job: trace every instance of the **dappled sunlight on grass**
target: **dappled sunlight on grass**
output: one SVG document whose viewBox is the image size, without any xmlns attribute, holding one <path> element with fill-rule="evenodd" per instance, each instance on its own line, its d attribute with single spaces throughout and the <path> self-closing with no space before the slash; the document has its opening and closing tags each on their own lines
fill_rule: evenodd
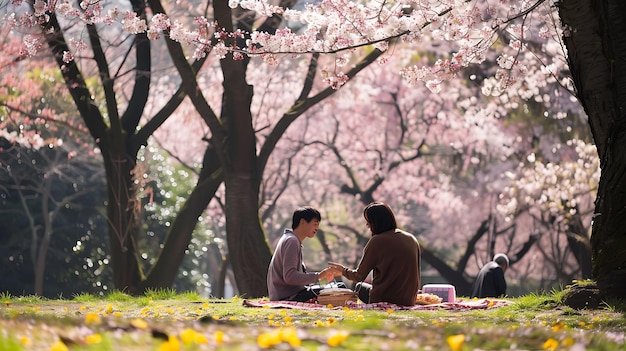
<svg viewBox="0 0 626 351">
<path fill-rule="evenodd" d="M 0 331 L 0 349 L 12 351 L 31 350 L 188 350 L 298 348 L 315 350 L 336 347 L 347 350 L 379 349 L 408 350 L 492 350 L 513 349 L 536 350 L 624 350 L 624 332 L 626 325 L 624 316 L 609 309 L 579 311 L 556 304 L 557 298 L 549 295 L 533 295 L 515 299 L 511 305 L 492 309 L 454 312 L 445 310 L 423 311 L 336 309 L 305 310 L 243 307 L 241 299 L 203 299 L 192 294 L 181 297 L 169 291 L 162 293 L 152 292 L 150 296 L 132 297 L 117 292 L 99 299 L 82 295 L 75 300 L 52 300 L 4 296 L 0 308 Z"/>
</svg>

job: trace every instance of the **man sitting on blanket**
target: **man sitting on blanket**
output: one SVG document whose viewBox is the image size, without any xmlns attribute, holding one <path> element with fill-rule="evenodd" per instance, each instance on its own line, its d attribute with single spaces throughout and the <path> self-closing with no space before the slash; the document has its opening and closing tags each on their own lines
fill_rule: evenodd
<svg viewBox="0 0 626 351">
<path fill-rule="evenodd" d="M 333 271 L 328 267 L 320 272 L 307 272 L 302 259 L 302 243 L 305 238 L 313 238 L 318 230 L 321 219 L 320 211 L 310 207 L 298 208 L 293 214 L 292 221 L 292 229 L 285 229 L 284 233 L 278 243 L 268 269 L 267 282 L 270 301 L 287 300 L 305 302 L 317 296 L 321 288 L 313 289 L 305 285 L 315 284 L 319 281 L 331 281 L 334 277 Z"/>
</svg>

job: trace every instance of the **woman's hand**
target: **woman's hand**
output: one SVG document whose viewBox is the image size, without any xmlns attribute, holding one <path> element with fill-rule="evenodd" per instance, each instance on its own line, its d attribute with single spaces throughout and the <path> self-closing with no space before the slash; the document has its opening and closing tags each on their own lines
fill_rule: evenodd
<svg viewBox="0 0 626 351">
<path fill-rule="evenodd" d="M 336 263 L 332 262 L 328 262 L 329 268 L 335 275 L 336 276 L 341 276 L 343 273 L 345 268 L 343 265 Z"/>
</svg>

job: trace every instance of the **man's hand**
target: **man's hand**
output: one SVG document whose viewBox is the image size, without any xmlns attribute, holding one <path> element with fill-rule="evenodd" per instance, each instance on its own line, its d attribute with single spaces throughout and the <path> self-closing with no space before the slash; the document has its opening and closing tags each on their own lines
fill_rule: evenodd
<svg viewBox="0 0 626 351">
<path fill-rule="evenodd" d="M 336 275 L 333 270 L 329 267 L 330 268 L 326 268 L 319 273 L 318 278 L 318 279 L 322 285 L 323 285 L 334 279 L 335 275 Z"/>
</svg>

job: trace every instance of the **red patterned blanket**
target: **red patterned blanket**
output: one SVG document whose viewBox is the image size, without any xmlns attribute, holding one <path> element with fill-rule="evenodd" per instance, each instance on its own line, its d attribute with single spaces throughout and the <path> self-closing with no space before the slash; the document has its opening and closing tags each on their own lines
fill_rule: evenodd
<svg viewBox="0 0 626 351">
<path fill-rule="evenodd" d="M 456 311 L 460 311 L 480 309 L 487 309 L 500 307 L 508 305 L 513 302 L 500 299 L 468 299 L 466 300 L 460 299 L 453 302 L 449 302 L 427 305 L 403 306 L 383 302 L 367 304 L 359 303 L 348 301 L 345 308 L 363 310 L 435 310 L 442 309 Z M 313 303 L 307 303 L 291 301 L 271 301 L 263 299 L 259 300 L 247 300 L 243 300 L 243 305 L 247 307 L 285 308 L 290 309 L 303 309 L 307 310 L 324 309 L 330 308 L 324 305 Z M 344 309 L 340 306 L 338 307 L 329 307 L 333 309 Z"/>
</svg>

